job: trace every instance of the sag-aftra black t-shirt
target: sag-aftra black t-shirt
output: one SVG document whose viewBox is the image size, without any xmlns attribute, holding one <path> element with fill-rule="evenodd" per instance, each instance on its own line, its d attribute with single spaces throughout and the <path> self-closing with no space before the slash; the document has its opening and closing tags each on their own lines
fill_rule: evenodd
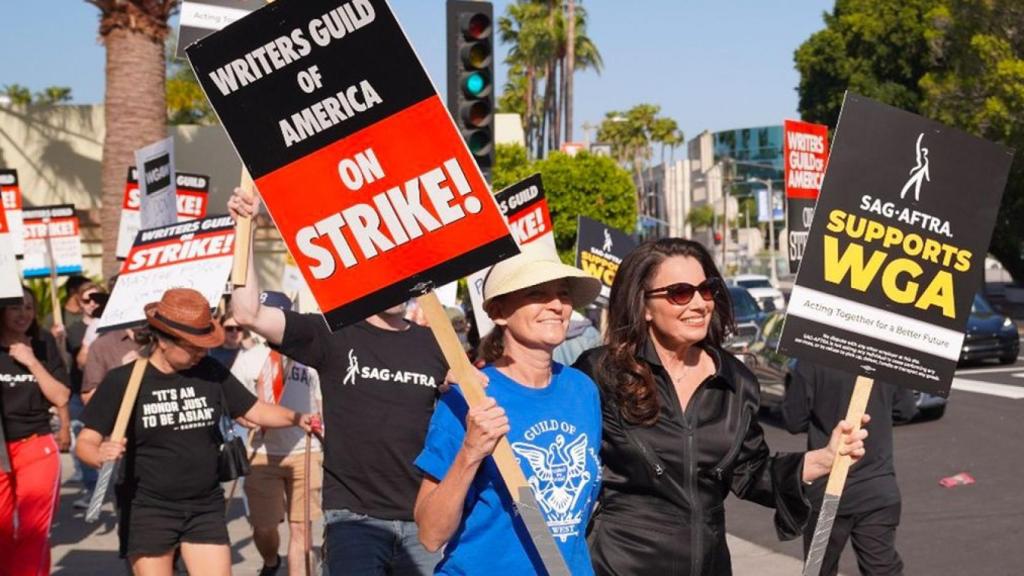
<svg viewBox="0 0 1024 576">
<path fill-rule="evenodd" d="M 413 463 L 422 448 L 437 396 L 437 387 L 444 382 L 448 367 L 429 329 L 412 324 L 400 332 L 380 329 L 364 321 L 331 334 L 321 316 L 287 312 L 285 332 L 280 352 L 316 370 L 320 375 L 325 427 L 323 506 L 325 510 L 344 509 L 382 519 L 410 521 L 421 478 Z"/>
<path fill-rule="evenodd" d="M 151 364 L 146 368 L 128 429 L 125 460 L 124 487 L 128 498 L 185 507 L 223 506 L 217 466 L 221 436 L 218 428 L 225 401 L 228 414 L 232 419 L 243 415 L 256 403 L 256 398 L 217 361 L 205 356 L 195 367 L 166 375 Z M 109 372 L 83 413 L 84 425 L 107 437 L 112 431 L 134 362 Z"/>
<path fill-rule="evenodd" d="M 36 378 L 26 367 L 13 359 L 10 355 L 8 347 L 0 347 L 0 408 L 2 412 L 3 432 L 7 441 L 19 440 L 35 434 L 50 434 L 50 403 L 43 394 Z M 40 338 L 30 341 L 34 354 L 46 370 L 55 378 L 67 385 L 68 379 L 66 368 L 59 355 L 56 343 L 51 334 L 40 332 Z"/>
</svg>

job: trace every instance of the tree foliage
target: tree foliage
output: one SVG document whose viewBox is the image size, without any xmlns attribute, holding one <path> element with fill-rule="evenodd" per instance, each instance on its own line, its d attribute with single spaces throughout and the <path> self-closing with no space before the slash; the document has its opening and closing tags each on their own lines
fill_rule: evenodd
<svg viewBox="0 0 1024 576">
<path fill-rule="evenodd" d="M 850 90 L 912 112 L 920 111 L 921 93 L 918 82 L 926 72 L 930 54 L 926 36 L 928 16 L 941 0 L 837 0 L 833 12 L 823 14 L 826 27 L 813 35 L 798 48 L 795 54 L 796 67 L 800 75 L 799 92 L 799 109 L 804 120 L 835 126 L 846 89 Z"/>
<path fill-rule="evenodd" d="M 1020 153 L 1024 148 L 1024 26 L 1024 4 L 1019 0 L 906 0 L 898 3 L 885 0 L 837 0 L 834 12 L 825 15 L 826 28 L 812 35 L 796 52 L 795 59 L 800 75 L 800 110 L 805 120 L 835 125 L 844 91 L 848 89 L 1004 144 L 1017 150 L 1000 209 L 990 249 L 1018 282 L 1024 282 L 1024 162 Z"/>
<path fill-rule="evenodd" d="M 72 88 L 64 86 L 50 86 L 44 88 L 33 95 L 28 87 L 16 83 L 6 85 L 0 90 L 0 94 L 7 96 L 12 104 L 20 106 L 37 105 L 50 105 L 63 104 L 71 101 L 72 97 Z"/>
<path fill-rule="evenodd" d="M 517 0 L 507 5 L 505 14 L 498 19 L 498 38 L 509 48 L 504 62 L 509 65 L 508 77 L 498 104 L 502 111 L 519 113 L 522 117 L 527 149 L 540 159 L 547 150 L 557 150 L 568 130 L 563 130 L 567 117 L 571 117 L 573 103 L 566 98 L 566 70 L 578 71 L 592 69 L 600 73 L 603 63 L 599 50 L 586 33 L 587 12 L 580 6 L 574 5 L 573 39 L 569 39 L 567 21 L 566 0 Z M 569 41 L 573 47 L 571 64 L 567 62 Z"/>
<path fill-rule="evenodd" d="M 499 190 L 537 171 L 541 174 L 554 228 L 556 245 L 564 262 L 574 262 L 577 227 L 577 216 L 582 215 L 630 233 L 636 227 L 635 189 L 632 177 L 612 159 L 582 152 L 572 156 L 557 152 L 540 161 L 528 161 L 525 148 L 514 145 L 498 146 L 494 175 L 494 189 Z"/>
<path fill-rule="evenodd" d="M 665 146 L 672 148 L 684 143 L 684 137 L 675 120 L 667 117 L 660 116 L 660 106 L 649 104 L 639 104 L 626 111 L 608 111 L 597 130 L 597 141 L 611 145 L 613 157 L 631 170 L 639 185 L 638 189 L 642 191 L 645 187 L 644 168 L 650 168 L 654 144 L 661 144 L 663 160 Z M 639 196 L 635 204 L 640 205 Z M 650 180 L 649 173 L 646 180 Z"/>
</svg>

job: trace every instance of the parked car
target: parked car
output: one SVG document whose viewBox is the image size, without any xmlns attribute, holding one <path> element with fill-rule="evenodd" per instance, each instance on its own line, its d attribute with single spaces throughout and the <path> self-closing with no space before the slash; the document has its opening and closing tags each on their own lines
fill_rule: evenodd
<svg viewBox="0 0 1024 576">
<path fill-rule="evenodd" d="M 763 275 L 749 274 L 742 274 L 728 280 L 727 283 L 732 286 L 739 286 L 747 289 L 764 312 L 771 312 L 775 310 L 783 310 L 786 304 L 785 299 L 781 291 L 776 287 L 772 285 L 768 277 Z"/>
<path fill-rule="evenodd" d="M 760 307 L 748 290 L 739 286 L 728 286 L 733 309 L 733 314 L 737 329 L 736 333 L 730 336 L 725 343 L 726 348 L 735 351 L 746 349 L 758 336 L 762 324 L 768 316 Z"/>
<path fill-rule="evenodd" d="M 785 316 L 780 313 L 773 313 L 765 320 L 758 337 L 743 351 L 737 355 L 753 372 L 759 381 L 761 396 L 761 408 L 766 411 L 775 412 L 779 410 L 797 360 L 777 351 L 778 342 L 781 336 Z M 918 413 L 916 417 L 935 419 L 943 416 L 947 402 L 946 398 L 915 390 L 916 405 Z"/>
<path fill-rule="evenodd" d="M 965 332 L 965 336 L 959 361 L 961 363 L 995 359 L 1004 364 L 1016 363 L 1020 348 L 1018 328 L 1012 319 L 997 312 L 981 294 L 975 294 Z"/>
</svg>

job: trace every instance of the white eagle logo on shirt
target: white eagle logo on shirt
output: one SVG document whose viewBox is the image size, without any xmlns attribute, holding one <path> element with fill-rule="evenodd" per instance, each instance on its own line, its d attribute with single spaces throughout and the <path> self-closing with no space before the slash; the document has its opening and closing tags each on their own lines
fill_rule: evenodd
<svg viewBox="0 0 1024 576">
<path fill-rule="evenodd" d="M 564 543 L 570 536 L 576 534 L 582 511 L 572 514 L 583 489 L 592 477 L 586 468 L 587 448 L 588 440 L 586 434 L 581 434 L 575 439 L 567 444 L 564 436 L 560 433 L 547 449 L 524 442 L 516 442 L 511 445 L 516 453 L 526 459 L 533 473 L 529 476 L 528 481 L 547 517 L 547 521 L 555 536 L 561 538 Z"/>
</svg>

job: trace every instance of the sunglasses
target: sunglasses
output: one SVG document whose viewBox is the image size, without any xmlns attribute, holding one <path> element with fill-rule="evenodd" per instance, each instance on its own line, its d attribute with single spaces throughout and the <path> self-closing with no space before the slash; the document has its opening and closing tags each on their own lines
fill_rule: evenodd
<svg viewBox="0 0 1024 576">
<path fill-rule="evenodd" d="M 241 332 L 243 329 L 239 326 L 223 326 L 224 331 L 233 333 L 237 332 Z"/>
<path fill-rule="evenodd" d="M 696 286 L 684 282 L 676 283 L 663 287 L 644 291 L 645 297 L 651 297 L 660 295 L 664 295 L 668 301 L 673 304 L 682 306 L 687 304 L 692 300 L 695 293 L 699 293 L 702 298 L 706 301 L 711 301 L 718 292 L 720 285 L 718 279 L 714 278 L 708 278 L 703 282 Z"/>
</svg>

